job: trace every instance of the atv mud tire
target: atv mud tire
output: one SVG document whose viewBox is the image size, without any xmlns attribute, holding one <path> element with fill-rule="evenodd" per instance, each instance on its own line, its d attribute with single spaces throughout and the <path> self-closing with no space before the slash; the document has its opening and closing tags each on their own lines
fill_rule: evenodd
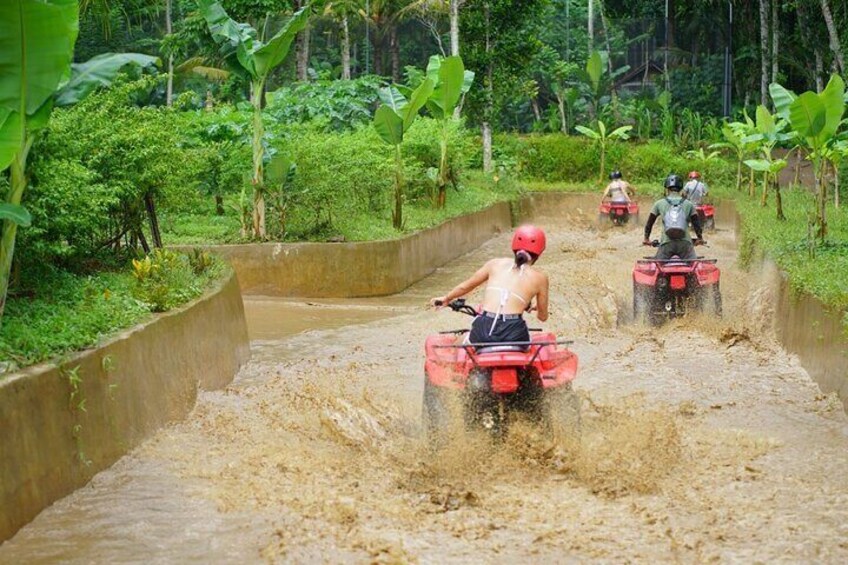
<svg viewBox="0 0 848 565">
<path fill-rule="evenodd" d="M 548 416 L 552 432 L 556 441 L 565 443 L 572 442 L 578 442 L 581 434 L 582 425 L 581 410 L 581 400 L 579 395 L 569 384 L 562 388 L 547 392 Z"/>
<path fill-rule="evenodd" d="M 432 384 L 429 380 L 425 378 L 425 384 L 422 411 L 422 416 L 424 432 L 427 440 L 431 445 L 438 445 L 446 441 L 451 429 L 451 414 L 447 392 Z"/>
</svg>

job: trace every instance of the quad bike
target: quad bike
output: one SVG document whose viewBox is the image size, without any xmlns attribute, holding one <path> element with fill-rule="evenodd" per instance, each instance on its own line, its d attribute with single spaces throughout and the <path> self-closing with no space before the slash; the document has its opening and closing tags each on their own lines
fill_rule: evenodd
<svg viewBox="0 0 848 565">
<path fill-rule="evenodd" d="M 614 226 L 620 226 L 629 222 L 631 216 L 636 216 L 638 219 L 639 208 L 638 203 L 634 202 L 616 201 L 605 201 L 600 203 L 599 212 L 599 218 L 608 217 Z"/>
<path fill-rule="evenodd" d="M 717 260 L 700 257 L 694 260 L 684 260 L 676 258 L 665 260 L 647 257 L 637 261 L 632 272 L 633 286 L 633 314 L 635 320 L 657 325 L 668 319 L 682 316 L 691 311 L 711 312 L 718 317 L 722 315 L 722 302 L 720 290 L 720 269 L 716 266 Z M 652 246 L 657 247 L 660 243 L 654 239 Z"/>
<path fill-rule="evenodd" d="M 441 332 L 426 338 L 425 385 L 423 404 L 424 427 L 430 442 L 436 442 L 450 435 L 454 423 L 460 423 L 459 429 L 486 431 L 493 439 L 503 439 L 516 412 L 522 412 L 530 418 L 551 427 L 555 433 L 572 434 L 567 428 L 579 425 L 579 400 L 570 386 L 577 373 L 578 358 L 568 347 L 569 341 L 559 340 L 551 333 L 531 328 L 531 340 L 526 342 L 484 343 L 480 344 L 460 342 L 459 337 L 467 333 L 466 329 Z M 453 311 L 475 316 L 479 313 L 461 298 L 447 304 Z"/>
<path fill-rule="evenodd" d="M 715 209 L 714 205 L 708 204 L 701 204 L 696 206 L 696 212 L 700 218 L 701 224 L 705 230 L 715 231 L 715 216 L 714 218 Z"/>
</svg>

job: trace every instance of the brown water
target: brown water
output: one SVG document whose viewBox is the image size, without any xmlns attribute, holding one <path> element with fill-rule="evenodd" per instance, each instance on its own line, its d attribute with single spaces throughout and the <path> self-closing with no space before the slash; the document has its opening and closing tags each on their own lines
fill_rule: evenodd
<svg viewBox="0 0 848 565">
<path fill-rule="evenodd" d="M 505 251 L 509 236 L 498 237 L 401 294 L 387 299 L 305 302 L 253 298 L 246 301 L 255 358 L 225 391 L 203 394 L 189 420 L 165 430 L 77 492 L 53 505 L 0 548 L 0 563 L 93 562 L 362 562 L 717 561 L 848 562 L 848 422 L 836 397 L 823 395 L 794 358 L 781 350 L 766 330 L 767 294 L 735 266 L 734 234 L 725 227 L 713 235 L 707 253 L 720 260 L 726 316 L 722 321 L 690 318 L 652 330 L 629 323 L 630 267 L 643 253 L 637 228 L 597 230 L 592 203 L 578 204 L 565 221 L 561 210 L 539 220 L 548 230 L 551 243 L 540 264 L 552 277 L 552 314 L 546 327 L 574 340 L 581 364 L 576 386 L 583 398 L 584 427 L 577 443 L 559 444 L 532 427 L 517 427 L 500 450 L 474 438 L 434 456 L 418 438 L 422 380 L 422 344 L 427 333 L 467 325 L 467 317 L 423 309 L 427 297 L 443 293 L 486 259 Z"/>
</svg>

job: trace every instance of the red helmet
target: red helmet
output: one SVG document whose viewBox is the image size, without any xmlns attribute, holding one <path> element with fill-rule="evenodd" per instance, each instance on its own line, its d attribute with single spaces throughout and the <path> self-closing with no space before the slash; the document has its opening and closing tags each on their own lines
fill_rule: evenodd
<svg viewBox="0 0 848 565">
<path fill-rule="evenodd" d="M 688 176 L 689 179 L 696 179 L 700 178 L 701 174 L 697 171 L 691 171 Z"/>
<path fill-rule="evenodd" d="M 546 245 L 546 236 L 542 229 L 531 225 L 525 225 L 516 229 L 512 242 L 512 248 L 513 252 L 524 250 L 536 256 L 540 256 L 545 249 Z"/>
</svg>

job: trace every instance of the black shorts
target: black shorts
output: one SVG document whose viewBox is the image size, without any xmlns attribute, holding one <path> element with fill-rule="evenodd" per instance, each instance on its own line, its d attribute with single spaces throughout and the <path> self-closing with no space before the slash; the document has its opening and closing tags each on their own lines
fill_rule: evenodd
<svg viewBox="0 0 848 565">
<path fill-rule="evenodd" d="M 667 260 L 674 258 L 676 256 L 682 260 L 693 260 L 698 257 L 691 239 L 681 239 L 679 240 L 671 240 L 661 244 L 658 249 L 655 257 L 656 259 Z"/>
<path fill-rule="evenodd" d="M 469 342 L 476 343 L 530 342 L 530 337 L 528 327 L 525 320 L 522 317 L 506 319 L 491 317 L 485 313 L 476 317 L 473 321 L 469 336 Z M 491 328 L 494 322 L 494 329 Z"/>
</svg>

